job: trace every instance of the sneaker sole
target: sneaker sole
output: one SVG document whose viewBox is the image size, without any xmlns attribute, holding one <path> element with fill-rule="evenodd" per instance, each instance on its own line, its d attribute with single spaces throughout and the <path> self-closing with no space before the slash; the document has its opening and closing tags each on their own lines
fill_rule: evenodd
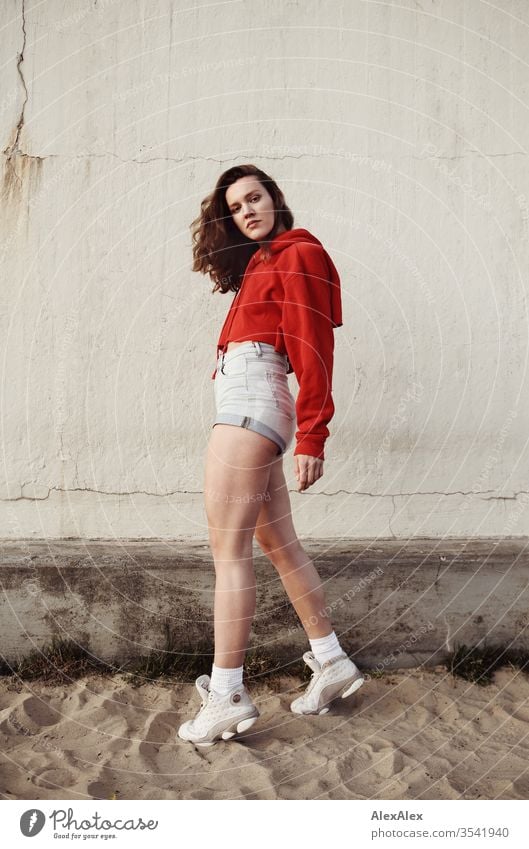
<svg viewBox="0 0 529 849">
<path fill-rule="evenodd" d="M 238 721 L 236 725 L 232 725 L 231 728 L 226 729 L 211 741 L 195 741 L 189 738 L 181 736 L 179 731 L 178 736 L 187 742 L 191 742 L 198 747 L 209 747 L 214 745 L 221 740 L 227 741 L 233 738 L 235 735 L 247 730 L 255 723 L 259 716 L 255 716 L 239 721 Z"/>
<path fill-rule="evenodd" d="M 365 683 L 365 679 L 362 677 L 353 682 L 349 688 L 345 690 L 345 692 L 341 694 L 341 698 L 345 698 L 352 694 L 357 690 Z"/>
<path fill-rule="evenodd" d="M 324 700 L 315 711 L 291 711 L 300 715 L 322 715 L 329 712 L 331 703 L 338 698 L 345 698 L 351 695 L 361 687 L 365 682 L 364 677 L 357 677 L 352 682 L 348 681 L 333 692 L 335 685 L 331 685 L 323 691 L 320 697 L 323 696 Z M 332 694 L 329 698 L 329 690 Z"/>
<path fill-rule="evenodd" d="M 361 687 L 364 682 L 363 677 L 358 677 L 351 681 L 347 682 L 334 692 L 329 693 L 328 695 L 324 690 L 322 693 L 324 700 L 319 707 L 318 714 L 326 713 L 329 711 L 331 703 L 335 700 L 340 697 L 343 699 L 351 695 Z"/>
</svg>

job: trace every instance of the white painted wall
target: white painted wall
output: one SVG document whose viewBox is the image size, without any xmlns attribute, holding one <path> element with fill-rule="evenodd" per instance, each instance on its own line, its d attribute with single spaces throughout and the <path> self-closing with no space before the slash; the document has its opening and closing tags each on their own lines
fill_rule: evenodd
<svg viewBox="0 0 529 849">
<path fill-rule="evenodd" d="M 190 222 L 221 172 L 235 163 L 254 162 L 278 180 L 295 215 L 295 225 L 310 228 L 329 250 L 342 276 L 344 326 L 336 331 L 335 404 L 324 477 L 303 496 L 294 492 L 292 448 L 285 460 L 295 522 L 301 536 L 520 535 L 529 533 L 528 283 L 529 207 L 527 68 L 529 5 L 521 0 L 500 0 L 494 4 L 403 0 L 388 3 L 273 0 L 266 2 L 77 2 L 2 0 L 0 131 L 2 135 L 0 293 L 2 471 L 0 482 L 0 535 L 4 537 L 206 537 L 202 490 L 204 455 L 214 410 L 212 373 L 216 340 L 231 296 L 210 295 L 210 280 L 191 272 Z"/>
</svg>

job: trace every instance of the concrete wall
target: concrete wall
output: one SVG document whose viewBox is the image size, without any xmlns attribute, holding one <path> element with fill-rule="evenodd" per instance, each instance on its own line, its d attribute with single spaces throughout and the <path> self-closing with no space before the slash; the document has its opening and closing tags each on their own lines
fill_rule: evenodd
<svg viewBox="0 0 529 849">
<path fill-rule="evenodd" d="M 306 543 L 325 587 L 326 603 L 319 613 L 329 617 L 343 647 L 364 666 L 384 668 L 439 665 L 461 646 L 500 646 L 507 652 L 527 650 L 529 563 L 526 540 L 355 540 Z M 119 662 L 168 648 L 167 636 L 180 654 L 213 644 L 213 617 L 214 571 L 206 543 L 198 541 L 119 541 L 15 541 L 3 541 L 0 547 L 2 589 L 6 600 L 0 618 L 0 659 L 11 665 L 33 651 L 41 651 L 55 637 L 71 640 L 100 660 Z M 256 610 L 248 646 L 269 658 L 268 668 L 275 668 L 298 659 L 308 646 L 306 634 L 276 572 L 255 546 Z"/>
<path fill-rule="evenodd" d="M 436 0 L 377 3 L 320 0 L 251 2 L 78 2 L 2 0 L 1 77 L 1 271 L 0 304 L 2 472 L 0 480 L 0 537 L 207 537 L 202 493 L 204 452 L 214 411 L 212 380 L 216 339 L 231 296 L 210 295 L 210 280 L 191 272 L 190 223 L 221 171 L 250 160 L 272 174 L 283 188 L 298 225 L 314 231 L 333 256 L 343 281 L 344 327 L 336 331 L 335 404 L 324 477 L 304 495 L 290 493 L 298 533 L 322 537 L 523 535 L 529 533 L 528 350 L 529 173 L 525 146 L 529 137 L 526 58 L 529 41 L 529 5 L 521 0 L 501 0 L 493 5 Z M 292 450 L 284 461 L 287 478 L 294 489 Z"/>
</svg>

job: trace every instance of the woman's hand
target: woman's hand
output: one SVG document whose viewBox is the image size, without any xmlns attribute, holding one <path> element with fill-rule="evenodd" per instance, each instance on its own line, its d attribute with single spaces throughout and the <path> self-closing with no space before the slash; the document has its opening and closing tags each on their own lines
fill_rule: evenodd
<svg viewBox="0 0 529 849">
<path fill-rule="evenodd" d="M 309 455 L 298 454 L 300 455 L 294 455 L 294 460 L 295 474 L 298 481 L 297 491 L 300 492 L 305 490 L 309 487 L 323 475 L 323 465 L 324 461 Z"/>
</svg>

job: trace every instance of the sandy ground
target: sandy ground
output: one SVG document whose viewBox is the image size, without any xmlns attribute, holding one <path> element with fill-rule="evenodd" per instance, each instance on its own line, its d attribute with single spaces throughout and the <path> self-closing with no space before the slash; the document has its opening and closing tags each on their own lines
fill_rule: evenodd
<svg viewBox="0 0 529 849">
<path fill-rule="evenodd" d="M 529 795 L 529 675 L 516 669 L 504 668 L 495 674 L 494 684 L 484 687 L 451 677 L 443 667 L 432 670 L 402 670 L 371 679 L 351 698 L 336 703 L 329 714 L 319 717 L 297 717 L 288 710 L 290 701 L 305 685 L 298 679 L 279 679 L 277 693 L 268 684 L 247 684 L 262 714 L 255 726 L 238 739 L 200 750 L 176 737 L 175 730 L 184 719 L 194 716 L 201 702 L 193 684 L 150 683 L 135 689 L 121 677 L 105 678 L 93 674 L 63 687 L 0 678 L 0 792 L 4 799 L 277 799 L 527 799 Z"/>
</svg>

